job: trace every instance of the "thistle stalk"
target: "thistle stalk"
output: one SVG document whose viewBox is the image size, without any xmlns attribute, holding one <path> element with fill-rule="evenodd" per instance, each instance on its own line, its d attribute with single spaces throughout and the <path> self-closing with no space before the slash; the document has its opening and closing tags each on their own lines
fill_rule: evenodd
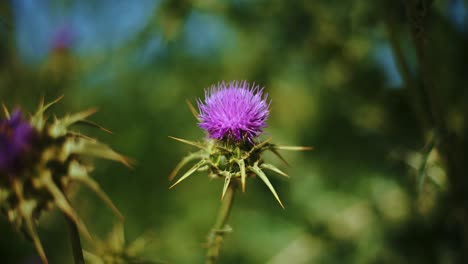
<svg viewBox="0 0 468 264">
<path fill-rule="evenodd" d="M 83 250 L 80 238 L 79 233 L 78 227 L 75 220 L 65 213 L 62 213 L 64 217 L 67 224 L 68 233 L 74 261 L 75 264 L 82 264 L 86 263 L 84 261 Z M 69 202 L 68 198 L 65 199 Z"/>
<path fill-rule="evenodd" d="M 206 260 L 206 264 L 213 264 L 217 262 L 219 255 L 220 250 L 222 246 L 224 237 L 230 230 L 226 225 L 228 220 L 234 199 L 234 195 L 236 190 L 236 185 L 233 183 L 228 186 L 225 196 L 219 209 L 217 218 L 215 224 L 210 232 L 208 236 L 207 251 Z"/>
<path fill-rule="evenodd" d="M 74 261 L 75 264 L 84 264 L 85 262 L 84 263 L 83 251 L 81 243 L 77 226 L 74 220 L 67 215 L 63 214 L 68 227 L 68 231 L 70 239 L 72 250 Z"/>
</svg>

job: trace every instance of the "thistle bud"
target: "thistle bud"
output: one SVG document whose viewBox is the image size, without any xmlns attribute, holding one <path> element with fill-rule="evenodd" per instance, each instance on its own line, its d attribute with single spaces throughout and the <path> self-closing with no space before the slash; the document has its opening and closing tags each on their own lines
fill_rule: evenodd
<svg viewBox="0 0 468 264">
<path fill-rule="evenodd" d="M 106 240 L 96 240 L 94 244 L 94 249 L 91 251 L 84 251 L 84 256 L 87 262 L 91 264 L 102 264 L 106 263 L 121 264 L 132 264 L 143 263 L 150 264 L 165 263 L 160 261 L 150 261 L 145 259 L 142 255 L 147 247 L 154 238 L 152 233 L 146 233 L 132 241 L 128 242 L 125 237 L 124 227 L 122 223 L 117 223 L 109 235 Z"/>
</svg>

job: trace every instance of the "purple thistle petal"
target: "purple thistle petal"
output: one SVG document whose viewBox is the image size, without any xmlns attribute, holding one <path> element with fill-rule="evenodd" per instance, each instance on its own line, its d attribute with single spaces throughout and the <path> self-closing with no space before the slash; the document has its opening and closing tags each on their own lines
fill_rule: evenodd
<svg viewBox="0 0 468 264">
<path fill-rule="evenodd" d="M 10 117 L 10 119 L 6 120 L 6 123 L 10 125 L 8 126 L 14 127 L 21 123 L 22 119 L 22 115 L 20 111 L 19 110 L 15 110 Z"/>
<path fill-rule="evenodd" d="M 14 174 L 20 169 L 21 165 L 19 164 L 23 157 L 30 149 L 33 140 L 35 136 L 35 130 L 29 123 L 22 118 L 22 114 L 19 110 L 15 110 L 9 119 L 0 120 L 0 174 L 5 174 L 9 175 Z"/>
<path fill-rule="evenodd" d="M 252 87 L 245 81 L 240 82 L 234 81 L 227 84 L 223 82 L 217 86 L 214 85 L 210 88 L 205 90 L 205 101 L 198 100 L 199 113 L 199 125 L 202 129 L 206 130 L 211 138 L 220 140 L 227 139 L 232 139 L 238 142 L 245 140 L 250 142 L 261 134 L 266 126 L 266 121 L 269 115 L 269 102 L 267 102 L 267 95 L 263 95 L 263 90 L 257 86 Z"/>
</svg>

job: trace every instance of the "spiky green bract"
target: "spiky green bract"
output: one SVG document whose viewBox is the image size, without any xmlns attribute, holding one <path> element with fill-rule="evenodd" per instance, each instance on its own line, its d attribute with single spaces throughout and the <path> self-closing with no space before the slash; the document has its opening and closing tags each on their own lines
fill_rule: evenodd
<svg viewBox="0 0 468 264">
<path fill-rule="evenodd" d="M 117 223 L 109 235 L 106 240 L 97 240 L 93 243 L 93 251 L 84 250 L 84 255 L 86 263 L 93 264 L 151 264 L 164 263 L 160 261 L 153 261 L 145 260 L 141 255 L 152 240 L 154 239 L 152 233 L 147 233 L 141 236 L 129 243 L 126 241 L 125 236 L 124 227 L 122 223 Z"/>
<path fill-rule="evenodd" d="M 244 192 L 247 178 L 258 176 L 270 190 L 277 201 L 284 209 L 284 207 L 276 191 L 265 173 L 265 170 L 272 171 L 282 176 L 288 176 L 274 165 L 265 162 L 262 158 L 262 153 L 269 150 L 282 159 L 278 151 L 279 149 L 294 150 L 307 150 L 311 148 L 307 147 L 283 147 L 270 143 L 271 138 L 255 145 L 248 143 L 227 142 L 211 139 L 206 139 L 202 142 L 194 142 L 178 138 L 170 137 L 180 142 L 199 148 L 197 152 L 192 153 L 187 156 L 178 164 L 169 177 L 169 180 L 173 180 L 180 170 L 190 162 L 199 161 L 182 175 L 170 188 L 173 187 L 189 177 L 195 172 L 201 170 L 208 170 L 210 178 L 220 178 L 224 180 L 224 184 L 221 197 L 223 199 L 230 184 L 239 184 Z"/>
<path fill-rule="evenodd" d="M 129 166 L 129 162 L 127 158 L 119 154 L 106 145 L 96 140 L 70 130 L 71 126 L 80 123 L 102 128 L 85 119 L 95 113 L 95 109 L 67 115 L 61 119 L 56 118 L 49 120 L 46 114 L 47 110 L 62 98 L 59 98 L 53 102 L 46 105 L 41 102 L 37 111 L 30 118 L 29 123 L 35 132 L 35 139 L 31 146 L 27 158 L 23 158 L 17 173 L 6 175 L 0 175 L 0 207 L 1 211 L 15 228 L 23 232 L 33 243 L 43 263 L 47 263 L 47 259 L 36 230 L 39 217 L 45 211 L 57 207 L 76 224 L 79 230 L 90 240 L 91 236 L 68 200 L 68 194 L 71 183 L 76 182 L 82 183 L 97 193 L 118 216 L 122 217 L 111 201 L 96 182 L 89 175 L 93 168 L 90 163 L 84 162 L 87 157 L 97 157 L 117 161 Z M 5 105 L 3 109 L 6 117 L 10 115 Z"/>
</svg>

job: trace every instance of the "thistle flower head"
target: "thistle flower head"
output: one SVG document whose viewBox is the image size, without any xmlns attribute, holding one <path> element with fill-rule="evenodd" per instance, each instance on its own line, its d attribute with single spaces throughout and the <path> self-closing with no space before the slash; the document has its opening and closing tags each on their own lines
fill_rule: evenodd
<svg viewBox="0 0 468 264">
<path fill-rule="evenodd" d="M 106 145 L 96 140 L 73 131 L 71 127 L 76 124 L 85 124 L 104 129 L 96 124 L 86 119 L 97 111 L 92 109 L 49 121 L 46 111 L 60 99 L 45 105 L 41 102 L 37 111 L 29 120 L 24 119 L 20 111 L 16 111 L 10 116 L 8 109 L 4 106 L 3 108 L 6 118 L 0 120 L 0 211 L 17 230 L 21 231 L 34 243 L 43 263 L 47 263 L 47 259 L 36 230 L 38 219 L 44 211 L 56 207 L 72 220 L 87 237 L 91 237 L 86 227 L 68 200 L 68 191 L 71 182 L 78 182 L 87 186 L 103 199 L 116 214 L 122 217 L 112 202 L 102 190 L 98 183 L 89 176 L 92 169 L 85 156 L 97 157 L 117 161 L 129 166 L 128 159 L 116 152 Z"/>
<path fill-rule="evenodd" d="M 183 181 L 198 171 L 208 171 L 211 178 L 220 178 L 225 180 L 221 197 L 224 197 L 229 187 L 240 186 L 244 192 L 247 178 L 257 177 L 262 180 L 282 207 L 284 206 L 265 172 L 270 171 L 285 177 L 289 177 L 285 173 L 272 164 L 263 161 L 263 153 L 269 151 L 285 162 L 279 152 L 280 149 L 297 151 L 310 150 L 310 147 L 282 146 L 270 143 L 271 138 L 261 142 L 254 141 L 263 131 L 266 126 L 266 121 L 269 115 L 269 103 L 266 95 L 262 95 L 264 90 L 253 84 L 252 89 L 246 81 L 240 82 L 234 81 L 227 84 L 222 83 L 205 90 L 205 101 L 198 100 L 199 115 L 189 102 L 190 109 L 198 118 L 200 127 L 208 132 L 209 137 L 200 142 L 196 142 L 174 137 L 171 138 L 199 149 L 198 151 L 190 154 L 181 160 L 169 176 L 169 180 L 173 180 L 181 169 L 194 161 L 198 161 L 173 184 L 171 188 Z M 229 142 L 235 142 L 241 144 L 225 144 L 225 140 Z"/>
<path fill-rule="evenodd" d="M 16 175 L 20 169 L 20 162 L 25 154 L 26 154 L 30 151 L 32 142 L 36 136 L 36 132 L 32 126 L 27 121 L 23 119 L 21 111 L 16 110 L 11 117 L 0 120 L 0 174 L 5 175 Z"/>
<path fill-rule="evenodd" d="M 234 81 L 228 84 L 222 83 L 205 90 L 205 101 L 198 100 L 200 127 L 206 130 L 211 138 L 219 140 L 230 139 L 239 142 L 246 140 L 250 142 L 261 134 L 266 126 L 266 121 L 269 115 L 269 104 L 267 101 L 267 95 L 263 95 L 263 89 L 253 85 L 252 87 L 245 81 L 240 82 Z"/>
</svg>

